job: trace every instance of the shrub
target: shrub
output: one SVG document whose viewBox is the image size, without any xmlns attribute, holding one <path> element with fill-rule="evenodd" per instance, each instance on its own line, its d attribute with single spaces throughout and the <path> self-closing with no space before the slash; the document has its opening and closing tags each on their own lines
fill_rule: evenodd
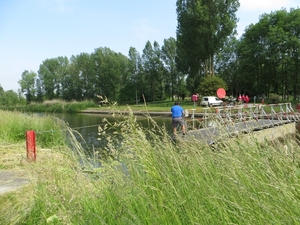
<svg viewBox="0 0 300 225">
<path fill-rule="evenodd" d="M 280 95 L 273 93 L 272 92 L 269 96 L 269 103 L 272 104 L 276 104 L 280 103 L 281 100 Z"/>
</svg>

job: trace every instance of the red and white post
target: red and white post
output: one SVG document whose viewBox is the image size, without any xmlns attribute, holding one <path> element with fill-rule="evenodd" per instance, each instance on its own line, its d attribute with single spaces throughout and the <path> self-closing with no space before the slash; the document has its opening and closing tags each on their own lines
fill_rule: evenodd
<svg viewBox="0 0 300 225">
<path fill-rule="evenodd" d="M 26 132 L 26 142 L 27 156 L 27 160 L 31 162 L 35 162 L 36 160 L 36 147 L 35 132 L 32 130 Z"/>
</svg>

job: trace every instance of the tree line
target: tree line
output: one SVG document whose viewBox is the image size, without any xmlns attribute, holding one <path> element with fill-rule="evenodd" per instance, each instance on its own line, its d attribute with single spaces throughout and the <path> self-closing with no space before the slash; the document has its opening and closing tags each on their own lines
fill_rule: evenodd
<svg viewBox="0 0 300 225">
<path fill-rule="evenodd" d="M 48 59 L 42 62 L 37 73 L 27 70 L 22 73 L 22 77 L 19 82 L 28 102 L 56 99 L 62 99 L 68 101 L 74 100 L 78 101 L 94 99 L 92 100 L 99 100 L 97 96 L 105 96 L 108 100 L 124 103 L 136 103 L 142 101 L 154 101 L 163 100 L 175 94 L 184 95 L 186 91 L 185 87 L 184 76 L 176 70 L 175 56 L 176 54 L 176 42 L 174 38 L 165 39 L 162 47 L 155 41 L 152 45 L 148 40 L 141 56 L 133 46 L 129 50 L 129 56 L 127 57 L 106 47 L 102 48 L 97 48 L 92 54 L 84 53 L 73 56 L 69 59 L 66 57 L 60 57 Z"/>
<path fill-rule="evenodd" d="M 288 99 L 291 95 L 295 100 L 299 98 L 300 92 L 300 73 L 299 69 L 300 65 L 300 9 L 281 10 L 267 14 L 263 14 L 257 24 L 250 25 L 238 43 L 236 50 L 236 60 L 231 61 L 239 68 L 239 73 L 236 73 L 236 85 L 233 78 L 232 86 L 238 89 L 246 89 L 251 93 L 259 93 L 268 95 L 274 93 L 281 95 L 284 99 Z"/>
<path fill-rule="evenodd" d="M 56 58 L 47 59 L 43 61 L 37 72 L 25 70 L 22 74 L 19 82 L 22 92 L 26 97 L 27 102 L 35 101 L 40 103 L 44 100 L 61 99 L 68 101 L 99 100 L 97 96 L 106 96 L 109 100 L 121 103 L 134 103 L 155 101 L 174 100 L 174 96 L 182 98 L 194 93 L 202 95 L 215 95 L 216 87 L 220 86 L 227 90 L 228 95 L 238 96 L 240 94 L 255 96 L 275 94 L 279 95 L 284 99 L 288 99 L 291 95 L 296 100 L 300 94 L 299 52 L 300 46 L 300 9 L 284 9 L 261 15 L 259 21 L 255 24 L 250 24 L 241 37 L 237 39 L 235 27 L 238 20 L 235 14 L 239 6 L 239 0 L 216 0 L 206 1 L 176 0 L 178 20 L 176 39 L 172 37 L 164 40 L 162 47 L 156 42 L 147 41 L 141 54 L 133 47 L 129 48 L 128 56 L 116 52 L 106 47 L 96 48 L 92 54 L 81 53 L 70 58 L 60 56 Z"/>
</svg>

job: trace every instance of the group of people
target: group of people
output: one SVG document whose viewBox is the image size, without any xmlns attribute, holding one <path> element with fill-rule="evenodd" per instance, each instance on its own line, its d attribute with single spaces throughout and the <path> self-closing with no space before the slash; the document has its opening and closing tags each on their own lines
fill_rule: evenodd
<svg viewBox="0 0 300 225">
<path fill-rule="evenodd" d="M 242 94 L 244 95 L 239 94 L 238 101 L 238 102 L 245 103 L 249 103 L 250 99 L 248 96 L 249 95 Z"/>
<path fill-rule="evenodd" d="M 172 121 L 173 133 L 176 134 L 177 132 L 177 127 L 180 126 L 182 131 L 182 133 L 184 136 L 186 132 L 186 128 L 184 118 L 184 109 L 180 106 L 178 101 L 176 101 L 174 105 L 171 107 L 172 117 Z M 250 100 L 249 96 L 244 94 L 242 95 L 240 94 L 238 98 L 238 102 L 243 103 L 248 103 Z"/>
</svg>

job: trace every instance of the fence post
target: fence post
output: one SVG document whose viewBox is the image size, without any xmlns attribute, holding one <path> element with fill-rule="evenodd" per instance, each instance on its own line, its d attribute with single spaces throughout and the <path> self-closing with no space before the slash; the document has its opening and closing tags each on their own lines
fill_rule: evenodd
<svg viewBox="0 0 300 225">
<path fill-rule="evenodd" d="M 27 156 L 27 160 L 31 162 L 35 162 L 36 160 L 36 149 L 35 132 L 32 130 L 28 131 L 26 131 L 26 144 Z"/>
</svg>

